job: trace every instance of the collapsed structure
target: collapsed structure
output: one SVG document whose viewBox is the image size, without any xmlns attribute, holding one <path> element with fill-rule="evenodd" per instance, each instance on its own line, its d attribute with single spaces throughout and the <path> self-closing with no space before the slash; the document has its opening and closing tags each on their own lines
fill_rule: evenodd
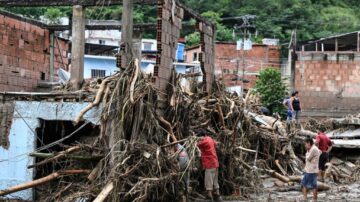
<svg viewBox="0 0 360 202">
<path fill-rule="evenodd" d="M 245 198 L 251 193 L 257 192 L 262 183 L 261 174 L 276 178 L 287 184 L 287 188 L 292 187 L 299 181 L 303 166 L 301 145 L 304 136 L 313 136 L 317 125 L 312 124 L 304 128 L 310 131 L 300 129 L 286 130 L 285 124 L 277 118 L 261 115 L 257 109 L 260 104 L 258 96 L 249 93 L 245 98 L 225 92 L 221 83 L 213 81 L 213 47 L 215 27 L 176 1 L 158 1 L 158 48 L 157 65 L 153 75 L 147 76 L 140 73 L 138 60 L 131 55 L 131 45 L 129 41 L 122 42 L 122 50 L 118 62 L 120 70 L 117 74 L 85 84 L 80 91 L 67 92 L 67 88 L 48 94 L 2 94 L 2 122 L 6 127 L 2 132 L 0 152 L 7 152 L 7 157 L 0 160 L 0 164 L 4 162 L 10 163 L 24 158 L 19 167 L 20 172 L 27 171 L 27 181 L 10 184 L 0 191 L 0 197 L 19 198 L 27 200 L 55 201 L 167 201 L 181 198 L 184 172 L 179 169 L 175 144 L 180 143 L 184 145 L 191 158 L 186 172 L 191 172 L 191 186 L 187 198 L 198 200 L 201 196 L 203 177 L 201 169 L 196 171 L 191 168 L 198 168 L 196 147 L 197 137 L 191 136 L 189 130 L 203 128 L 219 142 L 220 180 L 222 194 Z M 196 25 L 202 34 L 201 55 L 201 64 L 203 80 L 200 84 L 189 75 L 177 75 L 171 66 L 175 55 L 174 49 L 183 17 L 182 13 L 186 13 L 199 21 Z M 335 181 L 358 180 L 359 166 L 349 162 L 343 162 L 329 167 L 327 171 Z M 38 142 L 28 144 L 27 150 L 13 156 L 17 149 L 12 143 L 18 138 L 17 120 L 36 126 L 29 128 L 34 135 L 23 137 Z M 328 129 L 335 129 L 340 121 L 340 129 L 344 124 L 349 129 L 358 129 L 357 118 L 331 121 Z M 358 140 L 336 140 L 335 144 L 339 147 L 358 148 Z M 184 89 L 179 82 L 184 77 L 188 77 L 192 84 L 190 89 Z M 319 182 L 320 189 L 326 190 L 331 187 L 327 184 Z M 22 115 L 30 108 L 39 110 L 32 114 Z M 54 4 L 69 5 L 69 1 L 53 1 Z M 59 121 L 59 117 L 64 117 L 63 121 L 71 119 L 72 123 Z M 25 99 L 29 103 L 22 103 L 16 99 Z M 337 139 L 342 139 L 342 135 L 332 136 Z M 76 103 L 67 105 L 68 100 Z M 49 104 L 43 101 L 58 102 Z M 35 1 L 40 4 L 45 2 Z"/>
</svg>

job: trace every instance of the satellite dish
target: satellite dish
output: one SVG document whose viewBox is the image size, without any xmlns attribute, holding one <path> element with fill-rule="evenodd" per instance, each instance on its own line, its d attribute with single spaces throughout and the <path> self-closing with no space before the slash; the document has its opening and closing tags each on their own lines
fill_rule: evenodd
<svg viewBox="0 0 360 202">
<path fill-rule="evenodd" d="M 59 78 L 59 82 L 62 84 L 66 84 L 70 79 L 71 74 L 68 72 L 61 68 L 60 68 L 57 73 L 58 73 Z"/>
</svg>

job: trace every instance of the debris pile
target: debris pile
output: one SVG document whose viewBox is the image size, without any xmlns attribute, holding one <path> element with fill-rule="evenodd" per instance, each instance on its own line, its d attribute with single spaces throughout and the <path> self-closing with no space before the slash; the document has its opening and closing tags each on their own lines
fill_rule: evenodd
<svg viewBox="0 0 360 202">
<path fill-rule="evenodd" d="M 238 197 L 248 197 L 250 193 L 258 192 L 262 184 L 261 176 L 265 174 L 278 179 L 288 186 L 292 186 L 299 182 L 304 164 L 300 154 L 304 154 L 300 140 L 306 135 L 315 135 L 311 131 L 302 129 L 288 130 L 286 126 L 280 119 L 259 114 L 259 97 L 249 93 L 244 99 L 236 95 L 225 92 L 219 83 L 215 83 L 211 94 L 194 93 L 199 86 L 191 86 L 191 92 L 179 85 L 183 75 L 178 75 L 173 71 L 172 76 L 167 92 L 159 92 L 152 83 L 151 77 L 140 73 L 137 60 L 120 73 L 104 79 L 96 84 L 97 94 L 93 102 L 80 112 L 74 120 L 74 124 L 81 124 L 82 117 L 87 111 L 96 106 L 102 110 L 100 133 L 91 143 L 75 142 L 62 151 L 54 154 L 31 154 L 39 161 L 30 167 L 48 170 L 32 182 L 0 191 L 0 197 L 26 188 L 36 187 L 42 201 L 146 201 L 166 201 L 180 199 L 185 186 L 183 180 L 185 173 L 180 171 L 177 158 L 178 154 L 175 148 L 176 143 L 183 144 L 189 154 L 190 160 L 187 172 L 191 173 L 189 197 L 198 198 L 203 190 L 203 172 L 200 168 L 197 147 L 197 138 L 190 131 L 199 128 L 203 128 L 220 143 L 217 151 L 220 163 L 219 179 L 222 195 L 238 195 Z M 346 162 L 336 163 L 332 161 L 328 173 L 336 181 L 340 178 L 354 178 L 360 174 L 358 165 Z M 329 184 L 319 183 L 322 189 L 330 189 Z"/>
</svg>

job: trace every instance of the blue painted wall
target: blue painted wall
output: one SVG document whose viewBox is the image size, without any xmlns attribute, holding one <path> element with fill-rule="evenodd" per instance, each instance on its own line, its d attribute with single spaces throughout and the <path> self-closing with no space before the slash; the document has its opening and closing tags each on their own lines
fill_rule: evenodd
<svg viewBox="0 0 360 202">
<path fill-rule="evenodd" d="M 109 57 L 103 56 L 105 57 L 92 56 L 86 55 L 84 61 L 84 78 L 87 79 L 91 78 L 91 69 L 104 70 L 106 71 L 106 76 L 109 76 L 115 73 L 118 69 L 116 66 L 116 61 L 115 57 Z M 141 69 L 144 70 L 148 67 L 149 64 L 155 65 L 155 61 L 148 61 L 146 60 L 141 62 Z M 179 73 L 185 73 L 186 69 L 186 65 L 176 65 L 176 71 Z"/>
<path fill-rule="evenodd" d="M 94 58 L 90 56 L 85 56 L 84 63 L 84 79 L 91 78 L 91 69 L 104 70 L 106 71 L 106 76 L 109 76 L 115 73 L 118 69 L 116 66 L 116 61 L 115 57 L 108 57 L 98 58 Z"/>
<path fill-rule="evenodd" d="M 36 149 L 36 136 L 33 131 L 40 125 L 39 119 L 50 120 L 63 120 L 72 121 L 80 111 L 88 105 L 88 103 L 71 103 L 49 102 L 37 102 L 17 101 L 15 104 L 15 110 L 9 135 L 9 139 L 10 145 L 8 149 L 0 148 L 0 190 L 23 183 L 28 182 L 33 180 L 33 169 L 27 169 L 27 166 L 34 164 L 34 158 L 30 157 L 27 155 Z M 33 197 L 32 189 L 28 189 L 23 191 L 18 192 L 5 196 L 11 199 L 20 199 L 32 201 Z M 88 120 L 95 124 L 99 124 L 100 111 L 102 111 L 95 108 L 85 114 L 84 119 Z"/>
</svg>

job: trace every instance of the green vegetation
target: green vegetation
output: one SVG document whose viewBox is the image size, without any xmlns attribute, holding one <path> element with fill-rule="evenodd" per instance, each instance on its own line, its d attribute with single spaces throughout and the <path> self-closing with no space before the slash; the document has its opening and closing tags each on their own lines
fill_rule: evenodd
<svg viewBox="0 0 360 202">
<path fill-rule="evenodd" d="M 222 18 L 227 17 L 241 16 L 247 14 L 253 14 L 258 16 L 253 23 L 256 25 L 258 33 L 256 39 L 253 33 L 254 40 L 259 40 L 265 37 L 272 37 L 279 38 L 282 43 L 288 43 L 292 30 L 297 29 L 299 41 L 307 40 L 327 36 L 334 34 L 360 30 L 360 4 L 358 0 L 244 0 L 240 1 L 230 0 L 182 0 L 182 2 L 205 17 L 216 24 L 217 28 L 217 40 L 224 41 L 229 41 L 233 40 L 232 33 L 234 24 L 241 24 L 241 21 L 231 20 L 222 20 Z M 46 14 L 56 23 L 56 16 L 71 16 L 71 7 L 61 7 L 56 10 L 52 8 L 7 8 L 7 10 L 37 19 Z M 100 6 L 87 9 L 87 17 L 91 19 L 107 20 L 112 19 L 120 20 L 123 7 L 119 6 Z M 156 7 L 147 5 L 136 5 L 134 13 L 134 19 L 135 23 L 152 23 L 156 22 Z M 191 43 L 196 43 L 198 39 L 198 34 L 193 34 L 185 31 L 182 35 L 187 35 Z M 238 38 L 242 36 L 237 32 Z M 63 14 L 59 15 L 58 10 Z"/>
<path fill-rule="evenodd" d="M 279 70 L 270 68 L 266 68 L 260 72 L 259 78 L 256 81 L 255 88 L 255 92 L 259 94 L 261 99 L 262 104 L 266 107 L 273 113 L 274 113 L 278 112 L 280 115 L 284 115 L 285 111 L 282 102 L 286 95 L 287 89 L 281 77 L 281 73 Z"/>
</svg>

